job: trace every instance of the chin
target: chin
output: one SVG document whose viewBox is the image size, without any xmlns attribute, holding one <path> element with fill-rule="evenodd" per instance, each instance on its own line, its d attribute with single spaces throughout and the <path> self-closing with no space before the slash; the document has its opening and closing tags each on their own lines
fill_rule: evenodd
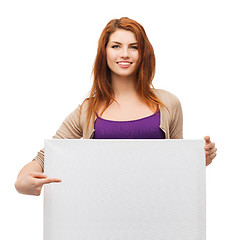
<svg viewBox="0 0 240 240">
<path fill-rule="evenodd" d="M 116 75 L 120 77 L 131 77 L 135 74 L 131 73 L 113 73 Z"/>
</svg>

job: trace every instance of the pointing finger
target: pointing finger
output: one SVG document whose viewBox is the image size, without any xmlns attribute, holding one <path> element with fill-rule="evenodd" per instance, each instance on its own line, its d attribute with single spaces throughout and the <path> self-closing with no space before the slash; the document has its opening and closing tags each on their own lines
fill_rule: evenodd
<svg viewBox="0 0 240 240">
<path fill-rule="evenodd" d="M 61 179 L 53 178 L 47 178 L 43 179 L 41 179 L 37 180 L 41 183 L 40 184 L 58 183 L 63 181 L 59 180 Z"/>
</svg>

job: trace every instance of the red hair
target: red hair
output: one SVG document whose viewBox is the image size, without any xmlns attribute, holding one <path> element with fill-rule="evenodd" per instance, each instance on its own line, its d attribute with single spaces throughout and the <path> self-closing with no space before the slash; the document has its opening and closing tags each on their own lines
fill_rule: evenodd
<svg viewBox="0 0 240 240">
<path fill-rule="evenodd" d="M 102 32 L 100 38 L 98 42 L 98 48 L 96 57 L 93 69 L 93 75 L 94 75 L 92 87 L 90 91 L 90 97 L 84 100 L 88 100 L 87 115 L 87 129 L 89 126 L 91 118 L 95 119 L 96 113 L 103 102 L 104 106 L 100 116 L 113 101 L 117 102 L 114 98 L 114 93 L 113 89 L 111 85 L 111 71 L 108 66 L 107 63 L 106 47 L 108 43 L 111 34 L 120 29 L 127 30 L 133 32 L 138 43 L 139 59 L 137 67 L 136 77 L 136 90 L 139 97 L 142 101 L 146 103 L 149 108 L 155 112 L 159 111 L 157 105 L 159 104 L 166 107 L 157 97 L 154 93 L 151 87 L 154 88 L 152 84 L 153 79 L 155 74 L 155 57 L 153 47 L 149 41 L 144 29 L 139 23 L 133 20 L 126 17 L 122 17 L 124 18 L 110 20 Z"/>
</svg>

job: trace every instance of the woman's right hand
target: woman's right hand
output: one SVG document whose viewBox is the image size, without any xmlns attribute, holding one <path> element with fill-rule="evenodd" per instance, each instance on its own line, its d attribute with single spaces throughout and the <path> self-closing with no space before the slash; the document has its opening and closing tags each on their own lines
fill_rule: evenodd
<svg viewBox="0 0 240 240">
<path fill-rule="evenodd" d="M 61 182 L 61 180 L 56 178 L 49 178 L 44 174 L 40 172 L 31 172 L 29 173 L 24 175 L 18 178 L 15 184 L 15 187 L 18 192 L 22 194 L 32 195 L 39 196 L 41 193 L 42 188 L 44 184 L 55 183 Z"/>
</svg>

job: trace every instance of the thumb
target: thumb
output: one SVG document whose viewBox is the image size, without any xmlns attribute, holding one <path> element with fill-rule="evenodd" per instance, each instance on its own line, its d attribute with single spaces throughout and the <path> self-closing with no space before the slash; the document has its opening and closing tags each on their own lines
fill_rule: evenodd
<svg viewBox="0 0 240 240">
<path fill-rule="evenodd" d="M 44 174 L 40 172 L 31 172 L 30 175 L 35 178 L 47 178 L 47 175 Z"/>
<path fill-rule="evenodd" d="M 206 142 L 206 143 L 210 143 L 211 141 L 210 142 L 210 137 L 209 136 L 205 136 L 204 139 Z"/>
</svg>

